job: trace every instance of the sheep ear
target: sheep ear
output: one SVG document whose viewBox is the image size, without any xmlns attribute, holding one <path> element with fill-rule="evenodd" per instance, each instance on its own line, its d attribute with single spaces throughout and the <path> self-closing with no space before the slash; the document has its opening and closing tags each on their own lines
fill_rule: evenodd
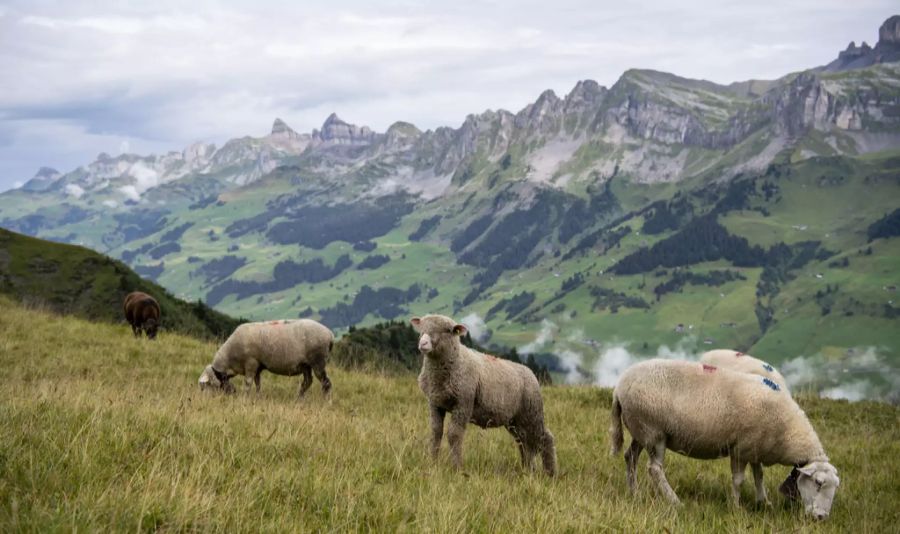
<svg viewBox="0 0 900 534">
<path fill-rule="evenodd" d="M 453 328 L 452 330 L 453 334 L 459 336 L 463 336 L 467 333 L 467 329 L 464 325 L 460 324 L 456 324 Z"/>
<path fill-rule="evenodd" d="M 413 317 L 410 321 L 413 326 L 416 327 L 420 326 L 421 322 L 421 318 L 417 317 Z"/>
<path fill-rule="evenodd" d="M 803 474 L 808 476 L 812 476 L 816 473 L 816 469 L 813 464 L 809 464 L 803 467 L 797 468 L 798 471 Z"/>
</svg>

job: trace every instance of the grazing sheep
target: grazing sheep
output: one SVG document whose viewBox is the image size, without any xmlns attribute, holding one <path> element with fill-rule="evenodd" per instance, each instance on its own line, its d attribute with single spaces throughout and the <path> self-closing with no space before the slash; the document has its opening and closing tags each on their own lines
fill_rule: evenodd
<svg viewBox="0 0 900 534">
<path fill-rule="evenodd" d="M 782 389 L 786 394 L 790 395 L 786 381 L 782 375 L 771 365 L 748 354 L 728 349 L 717 349 L 703 353 L 700 359 L 700 363 L 729 369 L 735 371 L 756 375 L 768 378 Z M 750 463 L 757 489 L 757 501 L 769 503 L 762 481 L 762 465 L 757 463 Z M 787 487 L 783 485 L 780 492 L 793 499 L 797 495 L 792 495 Z M 743 480 L 742 474 L 739 480 Z"/>
<path fill-rule="evenodd" d="M 127 295 L 124 300 L 123 307 L 124 314 L 127 321 L 131 326 L 135 337 L 140 337 L 142 329 L 149 339 L 155 339 L 160 321 L 161 313 L 159 304 L 153 297 L 143 292 L 135 291 Z"/>
<path fill-rule="evenodd" d="M 205 368 L 199 379 L 200 388 L 215 387 L 230 393 L 234 391 L 234 387 L 229 381 L 234 375 L 243 374 L 248 392 L 253 381 L 258 394 L 260 387 L 260 374 L 264 370 L 281 375 L 294 376 L 302 373 L 303 377 L 298 393 L 298 399 L 303 396 L 312 383 L 312 373 L 321 383 L 323 392 L 327 397 L 331 388 L 331 383 L 326 373 L 325 366 L 333 346 L 333 334 L 327 327 L 313 320 L 303 319 L 247 323 L 240 325 L 217 351 L 212 363 Z"/>
<path fill-rule="evenodd" d="M 726 368 L 744 373 L 753 374 L 769 378 L 779 386 L 785 393 L 790 394 L 785 379 L 773 366 L 746 353 L 725 349 L 718 349 L 706 352 L 700 357 L 700 362 L 710 365 Z"/>
<path fill-rule="evenodd" d="M 650 457 L 649 473 L 660 492 L 672 503 L 679 504 L 678 498 L 665 478 L 663 460 L 667 448 L 693 458 L 710 459 L 730 456 L 733 478 L 732 492 L 736 505 L 747 462 L 754 465 L 758 501 L 766 501 L 761 465 L 779 464 L 795 466 L 794 480 L 807 512 L 821 520 L 828 516 L 839 479 L 807 417 L 797 404 L 770 379 L 693 362 L 655 359 L 632 365 L 620 378 L 614 390 L 610 433 L 613 455 L 621 450 L 623 442 L 622 422 L 632 435 L 632 442 L 625 454 L 628 487 L 633 493 L 636 481 L 635 466 L 641 451 L 646 448 Z"/>
<path fill-rule="evenodd" d="M 531 469 L 535 455 L 541 454 L 545 472 L 552 477 L 556 473 L 556 452 L 553 436 L 544 423 L 543 403 L 539 383 L 533 372 L 525 366 L 474 351 L 462 345 L 459 338 L 467 332 L 466 327 L 445 316 L 429 315 L 411 320 L 412 324 L 421 335 L 418 348 L 424 356 L 421 372 L 418 379 L 419 385 L 429 402 L 432 434 L 431 451 L 433 459 L 437 457 L 442 439 L 445 414 L 451 412 L 448 437 L 453 465 L 459 470 L 462 466 L 462 443 L 467 424 L 471 422 L 483 428 L 506 427 L 517 443 L 523 468 Z"/>
</svg>

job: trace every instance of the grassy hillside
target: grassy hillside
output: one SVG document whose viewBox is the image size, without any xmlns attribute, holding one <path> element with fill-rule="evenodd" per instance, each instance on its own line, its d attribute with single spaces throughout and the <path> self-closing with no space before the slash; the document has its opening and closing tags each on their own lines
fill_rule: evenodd
<svg viewBox="0 0 900 534">
<path fill-rule="evenodd" d="M 265 374 L 261 397 L 202 395 L 195 385 L 200 371 L 212 356 L 216 345 L 164 332 L 156 342 L 133 339 L 125 326 L 84 321 L 28 310 L 0 296 L 0 365 L 6 370 L 0 394 L 0 530 L 44 532 L 56 530 L 275 531 L 579 531 L 679 532 L 768 531 L 884 532 L 896 529 L 900 446 L 900 409 L 887 405 L 800 398 L 843 480 L 829 521 L 812 524 L 796 507 L 786 505 L 775 490 L 789 468 L 776 466 L 767 470 L 767 488 L 774 502 L 773 508 L 730 507 L 728 461 L 700 462 L 669 454 L 667 476 L 686 505 L 676 510 L 653 496 L 642 461 L 637 498 L 626 496 L 623 460 L 608 456 L 607 424 L 611 391 L 590 387 L 545 387 L 548 424 L 557 438 L 560 476 L 553 480 L 519 471 L 512 441 L 505 431 L 470 428 L 465 439 L 465 473 L 451 471 L 445 449 L 436 467 L 426 456 L 428 410 L 412 376 L 391 376 L 332 369 L 333 401 L 325 402 L 316 386 L 301 404 L 293 400 L 297 380 Z M 750 485 L 744 486 L 744 500 L 753 500 Z"/>
<path fill-rule="evenodd" d="M 143 279 L 121 262 L 82 247 L 51 242 L 22 235 L 0 228 L 0 292 L 17 300 L 90 319 L 117 322 L 124 321 L 122 303 L 125 295 L 133 291 L 143 291 L 156 298 L 161 307 L 163 328 L 201 337 L 227 337 L 240 321 L 212 309 L 201 302 L 189 303 L 176 298 L 160 286 Z"/>
</svg>

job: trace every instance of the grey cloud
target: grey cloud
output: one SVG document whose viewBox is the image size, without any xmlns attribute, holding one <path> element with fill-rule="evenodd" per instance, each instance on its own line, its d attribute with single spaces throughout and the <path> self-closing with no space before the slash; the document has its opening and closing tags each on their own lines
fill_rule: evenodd
<svg viewBox="0 0 900 534">
<path fill-rule="evenodd" d="M 560 0 L 553 3 L 509 0 L 444 2 L 347 2 L 305 5 L 278 2 L 244 3 L 211 0 L 197 4 L 170 3 L 101 5 L 94 2 L 6 2 L 0 21 L 0 130 L 21 132 L 0 149 L 0 190 L 27 177 L 42 164 L 71 168 L 68 152 L 46 147 L 112 144 L 103 149 L 113 154 L 124 138 L 134 147 L 161 146 L 176 150 L 195 140 L 221 142 L 230 137 L 263 134 L 277 115 L 302 132 L 317 127 L 332 110 L 348 120 L 382 130 L 397 119 L 412 122 L 423 129 L 459 125 L 468 113 L 501 108 L 516 111 L 550 88 L 562 95 L 586 77 L 610 86 L 628 67 L 653 68 L 725 83 L 746 78 L 771 78 L 829 61 L 851 40 L 875 40 L 877 25 L 895 9 L 891 2 L 875 0 L 847 3 L 842 0 L 740 2 L 686 1 L 673 8 L 669 2 L 645 0 L 636 3 Z M 42 133 L 20 134 L 38 122 L 56 125 Z M 80 141 L 52 138 L 61 133 L 86 136 Z M 77 162 L 86 164 L 95 154 L 86 152 Z M 43 146 L 25 146 L 37 138 Z"/>
</svg>

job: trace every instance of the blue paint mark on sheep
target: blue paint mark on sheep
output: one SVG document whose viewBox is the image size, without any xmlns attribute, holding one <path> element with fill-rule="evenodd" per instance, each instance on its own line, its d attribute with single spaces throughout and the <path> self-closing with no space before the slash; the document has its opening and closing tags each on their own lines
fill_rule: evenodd
<svg viewBox="0 0 900 534">
<path fill-rule="evenodd" d="M 762 365 L 765 370 L 769 372 L 773 372 L 774 371 L 774 367 L 767 363 L 763 363 L 763 365 Z"/>
<path fill-rule="evenodd" d="M 775 391 L 780 391 L 780 386 L 768 378 L 763 378 L 762 380 L 763 384 Z"/>
</svg>

